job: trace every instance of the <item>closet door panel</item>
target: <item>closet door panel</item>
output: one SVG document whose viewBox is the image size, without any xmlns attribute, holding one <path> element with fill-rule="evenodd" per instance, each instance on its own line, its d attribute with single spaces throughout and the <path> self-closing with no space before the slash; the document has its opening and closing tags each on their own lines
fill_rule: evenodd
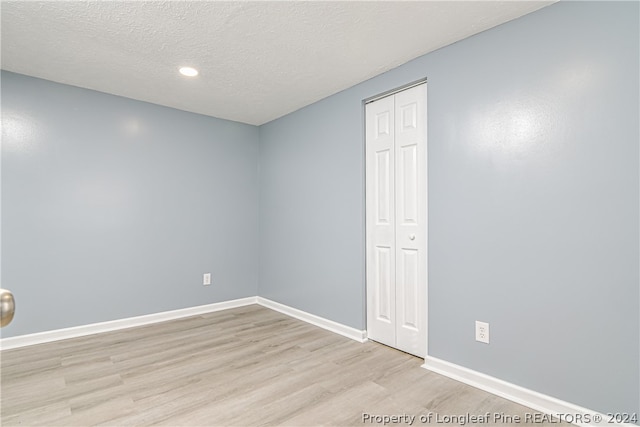
<svg viewBox="0 0 640 427">
<path fill-rule="evenodd" d="M 401 92 L 395 94 L 395 116 L 396 122 L 394 139 L 396 156 L 396 223 L 395 236 L 397 265 L 396 276 L 396 348 L 420 356 L 426 356 L 426 307 L 427 255 L 427 224 L 426 125 L 426 83 Z"/>
<path fill-rule="evenodd" d="M 394 143 L 395 127 L 395 114 L 393 98 L 386 98 L 366 106 L 366 231 L 367 292 L 367 326 L 369 338 L 391 346 L 395 346 L 396 293 L 395 280 L 396 273 L 395 222 L 395 147 Z"/>
</svg>

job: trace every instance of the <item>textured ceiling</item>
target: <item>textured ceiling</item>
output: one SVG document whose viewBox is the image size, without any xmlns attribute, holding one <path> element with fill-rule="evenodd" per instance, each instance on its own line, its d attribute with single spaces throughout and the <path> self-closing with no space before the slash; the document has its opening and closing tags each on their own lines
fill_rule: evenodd
<svg viewBox="0 0 640 427">
<path fill-rule="evenodd" d="M 340 2 L 289 1 L 285 2 L 151 1 L 51 1 L 47 2 L 1 1 L 1 25 L 2 69 L 212 116 L 253 124 L 265 123 L 397 66 L 426 53 L 548 5 L 553 2 L 506 1 Z M 193 78 L 181 77 L 176 70 L 184 64 L 199 68 L 200 76 Z"/>
</svg>

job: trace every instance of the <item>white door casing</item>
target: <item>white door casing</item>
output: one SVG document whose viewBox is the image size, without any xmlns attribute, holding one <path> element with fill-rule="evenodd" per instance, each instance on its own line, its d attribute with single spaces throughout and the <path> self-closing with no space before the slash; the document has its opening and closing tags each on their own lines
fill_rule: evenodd
<svg viewBox="0 0 640 427">
<path fill-rule="evenodd" d="M 426 324 L 427 260 L 427 174 L 426 83 L 411 88 L 372 102 L 366 105 L 366 203 L 367 253 L 367 329 L 369 338 L 418 356 L 425 357 L 427 336 Z"/>
</svg>

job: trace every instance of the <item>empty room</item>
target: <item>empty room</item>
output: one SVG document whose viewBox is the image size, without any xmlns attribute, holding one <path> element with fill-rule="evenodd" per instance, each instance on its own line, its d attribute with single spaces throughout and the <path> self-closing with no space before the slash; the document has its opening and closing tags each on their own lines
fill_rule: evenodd
<svg viewBox="0 0 640 427">
<path fill-rule="evenodd" d="M 0 423 L 4 426 L 166 426 L 640 425 L 640 1 L 9 1 L 1 0 L 1 103 Z"/>
</svg>

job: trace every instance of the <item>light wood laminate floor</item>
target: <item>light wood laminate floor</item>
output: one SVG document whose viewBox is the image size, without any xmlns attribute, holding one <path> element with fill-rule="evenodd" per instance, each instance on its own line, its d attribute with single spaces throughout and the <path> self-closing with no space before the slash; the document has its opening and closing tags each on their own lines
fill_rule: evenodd
<svg viewBox="0 0 640 427">
<path fill-rule="evenodd" d="M 419 417 L 433 413 L 432 423 L 439 417 L 490 412 L 523 417 L 532 410 L 421 368 L 422 360 L 374 342 L 359 343 L 257 305 L 243 307 L 145 326 L 1 352 L 1 418 L 3 426 L 22 425 L 70 426 L 75 425 L 159 425 L 242 426 L 275 425 L 301 426 L 312 425 L 383 425 L 363 420 L 363 415 L 416 415 L 413 425 L 423 425 Z"/>
</svg>

